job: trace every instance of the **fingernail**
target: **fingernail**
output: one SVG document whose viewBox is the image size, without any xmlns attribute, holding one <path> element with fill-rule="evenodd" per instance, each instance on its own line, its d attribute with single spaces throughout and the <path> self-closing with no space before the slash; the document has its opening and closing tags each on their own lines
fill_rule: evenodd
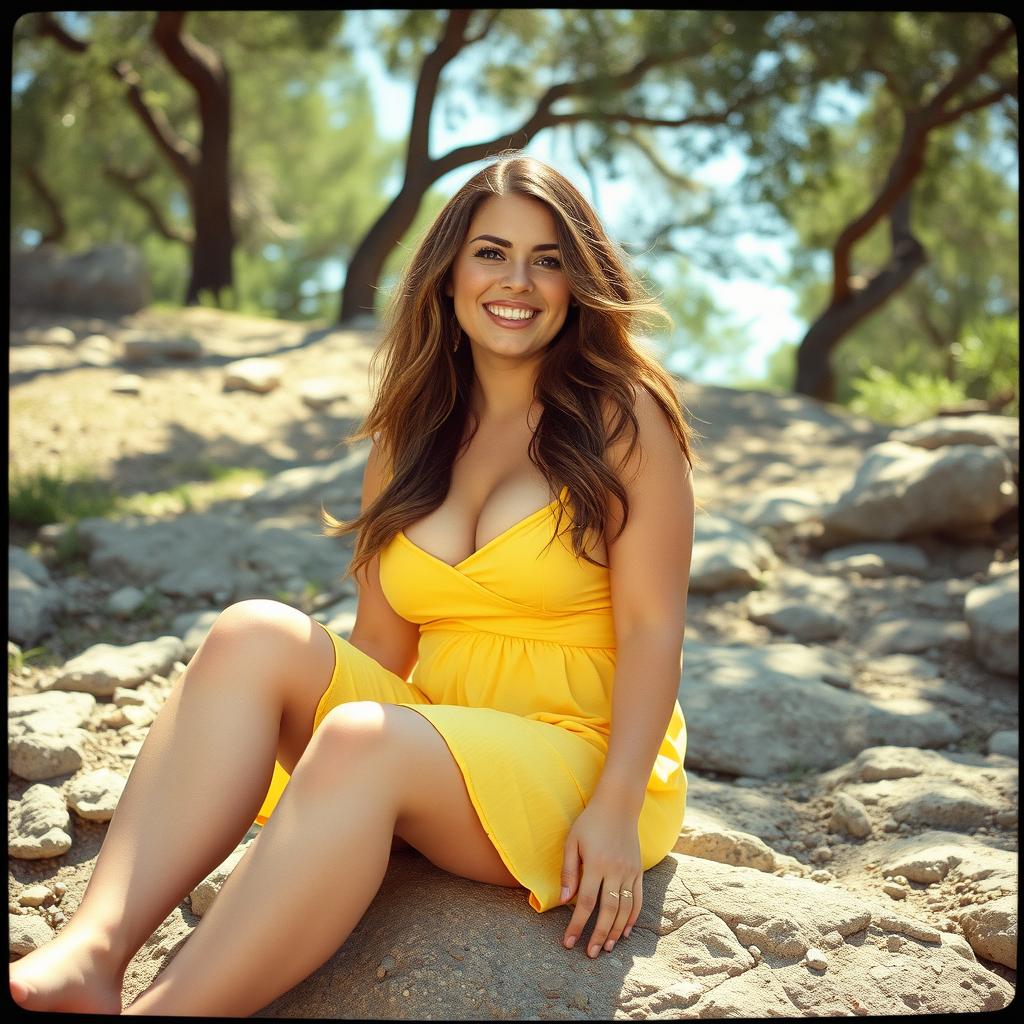
<svg viewBox="0 0 1024 1024">
<path fill-rule="evenodd" d="M 561 890 L 561 901 L 564 902 L 566 901 L 569 895 L 570 890 L 568 886 L 563 886 Z"/>
<path fill-rule="evenodd" d="M 577 937 L 573 936 L 570 936 L 566 943 L 567 947 L 571 949 L 575 943 Z"/>
<path fill-rule="evenodd" d="M 624 931 L 624 935 L 628 938 L 630 936 L 631 932 L 631 927 L 627 927 Z"/>
<path fill-rule="evenodd" d="M 608 940 L 605 947 L 607 951 L 611 951 L 614 947 L 615 943 L 613 940 Z"/>
<path fill-rule="evenodd" d="M 590 956 L 595 957 L 599 954 L 599 946 L 595 944 L 590 947 Z"/>
</svg>

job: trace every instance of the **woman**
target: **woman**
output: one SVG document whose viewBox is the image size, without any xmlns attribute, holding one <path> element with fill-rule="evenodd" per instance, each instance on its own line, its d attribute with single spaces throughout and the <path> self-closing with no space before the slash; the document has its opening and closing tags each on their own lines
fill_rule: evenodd
<svg viewBox="0 0 1024 1024">
<path fill-rule="evenodd" d="M 384 367 L 375 403 L 354 439 L 372 438 L 359 517 L 347 524 L 325 515 L 329 533 L 359 530 L 350 572 L 360 582 L 358 614 L 349 642 L 277 601 L 242 601 L 222 613 L 154 722 L 124 791 L 80 906 L 56 939 L 11 966 L 11 994 L 27 1008 L 117 1012 L 126 963 L 179 901 L 234 848 L 255 817 L 265 826 L 181 951 L 127 1013 L 251 1015 L 309 975 L 343 944 L 380 888 L 394 840 L 403 841 L 449 872 L 498 886 L 524 886 L 536 911 L 576 902 L 562 941 L 570 949 L 596 913 L 586 952 L 594 957 L 630 932 L 642 907 L 642 875 L 672 848 L 682 821 L 686 791 L 683 718 L 676 702 L 694 517 L 689 434 L 667 374 L 630 339 L 638 317 L 660 311 L 641 291 L 583 197 L 560 173 L 532 159 L 509 156 L 480 171 L 449 201 L 418 247 L 391 305 L 382 348 Z"/>
</svg>

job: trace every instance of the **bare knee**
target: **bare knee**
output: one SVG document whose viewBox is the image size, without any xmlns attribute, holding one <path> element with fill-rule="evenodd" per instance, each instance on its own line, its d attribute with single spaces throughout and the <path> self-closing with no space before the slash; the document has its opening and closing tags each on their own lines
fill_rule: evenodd
<svg viewBox="0 0 1024 1024">
<path fill-rule="evenodd" d="M 303 612 L 277 601 L 252 598 L 233 604 L 220 613 L 197 652 L 189 669 L 200 663 L 212 671 L 200 673 L 205 677 L 216 679 L 236 678 L 240 676 L 280 681 L 287 677 L 298 664 L 301 668 L 304 654 L 309 648 L 312 631 L 319 628 Z"/>
<path fill-rule="evenodd" d="M 341 778 L 361 778 L 369 784 L 387 782 L 388 751 L 394 746 L 391 742 L 391 728 L 381 703 L 372 701 L 355 701 L 342 704 L 330 710 L 324 717 L 297 764 L 292 781 L 298 781 L 300 777 L 315 784 L 318 779 L 335 786 Z"/>
</svg>

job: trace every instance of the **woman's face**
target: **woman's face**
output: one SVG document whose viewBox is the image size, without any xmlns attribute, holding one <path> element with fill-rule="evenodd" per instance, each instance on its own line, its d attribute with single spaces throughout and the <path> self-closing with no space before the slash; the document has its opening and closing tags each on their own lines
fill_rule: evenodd
<svg viewBox="0 0 1024 1024">
<path fill-rule="evenodd" d="M 453 298 L 456 317 L 475 348 L 504 356 L 530 356 L 544 349 L 563 327 L 572 295 L 561 267 L 554 216 L 543 203 L 520 195 L 490 196 L 477 207 L 464 242 L 452 266 L 446 292 Z"/>
</svg>

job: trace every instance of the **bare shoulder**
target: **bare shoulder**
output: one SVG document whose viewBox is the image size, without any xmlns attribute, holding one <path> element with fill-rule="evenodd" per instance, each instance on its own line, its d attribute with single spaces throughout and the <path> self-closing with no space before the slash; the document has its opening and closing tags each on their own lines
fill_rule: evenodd
<svg viewBox="0 0 1024 1024">
<path fill-rule="evenodd" d="M 666 411 L 648 388 L 643 385 L 636 387 L 632 407 L 637 426 L 636 439 L 633 443 L 633 433 L 628 424 L 619 436 L 610 442 L 605 452 L 605 460 L 627 486 L 646 470 L 651 459 L 655 459 L 657 470 L 687 474 L 692 470 L 682 450 Z M 602 396 L 601 405 L 607 437 L 611 433 L 620 415 L 619 407 L 606 396 Z"/>
</svg>

